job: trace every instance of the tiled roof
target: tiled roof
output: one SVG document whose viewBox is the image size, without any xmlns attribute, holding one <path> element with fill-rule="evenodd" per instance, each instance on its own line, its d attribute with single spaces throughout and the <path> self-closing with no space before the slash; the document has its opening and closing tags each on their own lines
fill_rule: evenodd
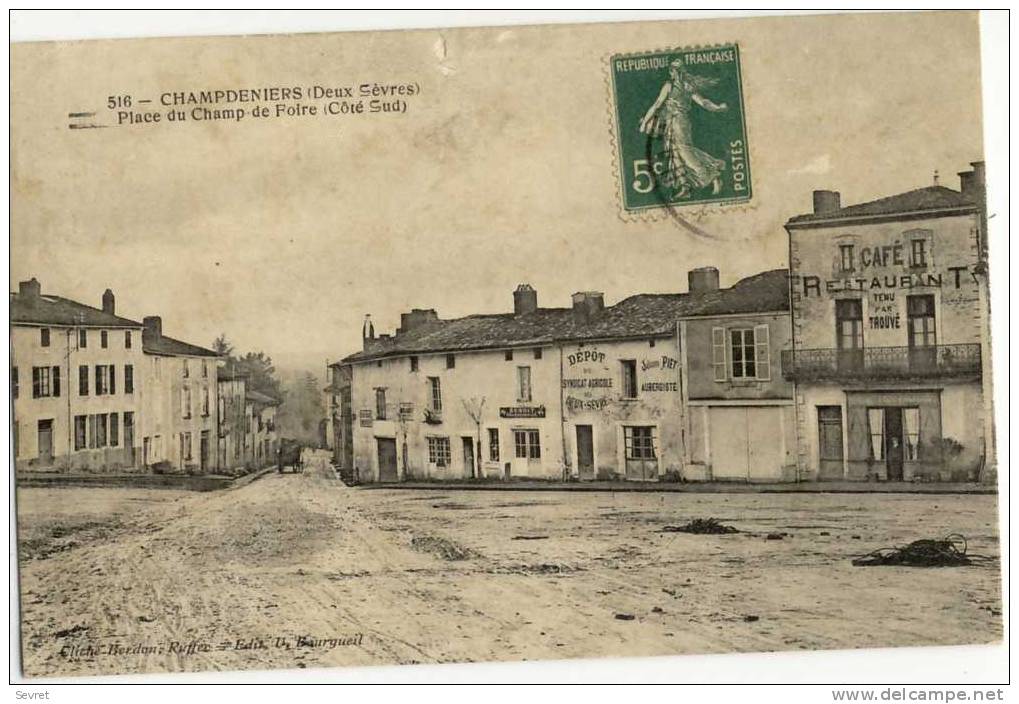
<svg viewBox="0 0 1019 704">
<path fill-rule="evenodd" d="M 830 213 L 811 213 L 795 216 L 789 220 L 789 224 L 814 221 L 901 214 L 922 211 L 967 208 L 974 208 L 978 205 L 971 197 L 943 186 L 928 186 L 903 193 L 859 204 L 844 207 Z"/>
<path fill-rule="evenodd" d="M 251 401 L 257 405 L 268 406 L 273 406 L 280 405 L 280 401 L 270 396 L 254 390 L 246 390 L 246 400 Z"/>
<path fill-rule="evenodd" d="M 121 328 L 143 328 L 141 323 L 104 312 L 100 309 L 58 296 L 47 294 L 36 296 L 29 296 L 18 293 L 10 293 L 10 315 L 12 324 L 52 325 L 86 327 Z"/>
<path fill-rule="evenodd" d="M 163 335 L 156 337 L 143 333 L 143 351 L 147 354 L 174 356 L 186 356 L 219 357 L 218 353 L 212 350 L 191 344 Z"/>
<path fill-rule="evenodd" d="M 606 308 L 585 323 L 575 319 L 572 309 L 544 308 L 518 316 L 512 313 L 475 315 L 449 320 L 438 320 L 393 337 L 377 339 L 369 349 L 347 356 L 343 362 L 356 362 L 411 354 L 534 346 L 559 342 L 661 336 L 672 334 L 679 318 L 730 314 L 784 311 L 789 309 L 787 269 L 765 272 L 743 279 L 730 288 L 701 293 L 659 294 L 638 294 Z"/>
</svg>

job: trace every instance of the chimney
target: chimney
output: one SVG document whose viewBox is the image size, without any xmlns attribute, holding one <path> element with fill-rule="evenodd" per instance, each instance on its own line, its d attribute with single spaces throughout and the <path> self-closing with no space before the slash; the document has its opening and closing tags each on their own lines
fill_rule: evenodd
<svg viewBox="0 0 1019 704">
<path fill-rule="evenodd" d="M 690 293 L 703 293 L 719 290 L 719 271 L 716 267 L 710 266 L 694 269 L 688 272 L 688 289 Z"/>
<path fill-rule="evenodd" d="M 438 317 L 437 312 L 433 309 L 413 309 L 410 313 L 401 313 L 401 324 L 395 333 L 398 335 L 409 332 L 422 326 L 428 323 L 438 321 Z"/>
<path fill-rule="evenodd" d="M 514 315 L 522 315 L 534 312 L 538 310 L 537 297 L 537 292 L 528 284 L 521 282 L 513 293 L 514 301 Z"/>
<path fill-rule="evenodd" d="M 161 338 L 161 316 L 147 316 L 143 318 L 143 339 L 157 340 Z"/>
<path fill-rule="evenodd" d="M 370 314 L 366 314 L 364 319 L 362 333 L 363 345 L 363 349 L 367 350 L 374 342 L 375 338 L 375 333 L 374 326 L 371 320 Z"/>
<path fill-rule="evenodd" d="M 960 182 L 960 188 L 962 195 L 971 198 L 975 201 L 979 202 L 983 200 L 985 196 L 985 164 L 981 161 L 971 163 L 972 171 L 959 172 Z"/>
<path fill-rule="evenodd" d="M 33 278 L 28 281 L 19 282 L 19 295 L 28 299 L 37 299 L 41 294 L 41 285 L 36 278 Z"/>
<path fill-rule="evenodd" d="M 115 315 L 115 297 L 111 289 L 107 288 L 102 296 L 102 311 L 110 315 Z"/>
<path fill-rule="evenodd" d="M 819 190 L 813 191 L 813 210 L 814 214 L 832 214 L 836 212 L 840 209 L 840 195 L 839 191 Z"/>
<path fill-rule="evenodd" d="M 602 292 L 589 291 L 587 292 L 577 292 L 572 295 L 572 299 L 573 315 L 575 320 L 580 323 L 588 323 L 599 313 L 604 310 L 604 297 Z"/>
</svg>

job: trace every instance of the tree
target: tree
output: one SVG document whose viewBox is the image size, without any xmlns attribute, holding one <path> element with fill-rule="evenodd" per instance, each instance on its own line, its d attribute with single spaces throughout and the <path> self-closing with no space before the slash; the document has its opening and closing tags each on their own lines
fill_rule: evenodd
<svg viewBox="0 0 1019 704">
<path fill-rule="evenodd" d="M 212 349 L 222 356 L 229 358 L 233 356 L 234 348 L 232 344 L 227 339 L 224 332 L 216 338 L 213 343 Z"/>
</svg>

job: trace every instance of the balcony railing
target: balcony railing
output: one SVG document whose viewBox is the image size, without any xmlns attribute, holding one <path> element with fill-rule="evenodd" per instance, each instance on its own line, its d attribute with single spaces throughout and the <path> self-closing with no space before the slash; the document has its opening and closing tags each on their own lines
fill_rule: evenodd
<svg viewBox="0 0 1019 704">
<path fill-rule="evenodd" d="M 824 380 L 870 380 L 979 377 L 981 373 L 981 349 L 979 344 L 956 344 L 921 347 L 874 347 L 854 350 L 822 349 L 782 350 L 782 368 L 785 379 L 795 381 Z"/>
</svg>

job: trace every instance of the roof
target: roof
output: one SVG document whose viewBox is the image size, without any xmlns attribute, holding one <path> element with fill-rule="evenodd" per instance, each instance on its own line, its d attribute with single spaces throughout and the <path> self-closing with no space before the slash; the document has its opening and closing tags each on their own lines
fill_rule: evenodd
<svg viewBox="0 0 1019 704">
<path fill-rule="evenodd" d="M 433 321 L 392 337 L 378 339 L 369 349 L 347 356 L 343 364 L 411 354 L 537 346 L 561 342 L 658 337 L 674 334 L 679 318 L 749 313 L 789 311 L 787 269 L 779 269 L 761 273 L 741 280 L 731 287 L 702 293 L 642 294 L 629 297 L 599 312 L 588 322 L 577 321 L 571 308 L 540 308 L 533 312 L 521 315 L 511 313 L 473 315 L 457 319 Z"/>
<path fill-rule="evenodd" d="M 218 353 L 212 350 L 184 342 L 164 335 L 154 336 L 143 334 L 143 351 L 147 354 L 174 356 L 220 357 Z"/>
<path fill-rule="evenodd" d="M 268 395 L 254 390 L 247 390 L 245 396 L 246 400 L 250 401 L 258 405 L 269 406 L 276 406 L 281 404 L 279 400 Z"/>
<path fill-rule="evenodd" d="M 58 296 L 47 294 L 41 294 L 37 296 L 30 296 L 17 293 L 10 293 L 10 315 L 12 324 L 47 325 L 81 327 L 124 328 L 143 328 L 142 323 L 108 313 L 100 309 Z"/>
<path fill-rule="evenodd" d="M 938 185 L 921 188 L 895 195 L 841 208 L 832 212 L 802 214 L 795 216 L 787 222 L 791 225 L 801 223 L 867 217 L 889 216 L 930 211 L 973 209 L 977 207 L 976 201 L 970 196 L 946 187 Z"/>
<path fill-rule="evenodd" d="M 246 380 L 249 376 L 248 372 L 232 367 L 227 366 L 218 368 L 217 373 L 217 380 L 221 381 Z"/>
</svg>

